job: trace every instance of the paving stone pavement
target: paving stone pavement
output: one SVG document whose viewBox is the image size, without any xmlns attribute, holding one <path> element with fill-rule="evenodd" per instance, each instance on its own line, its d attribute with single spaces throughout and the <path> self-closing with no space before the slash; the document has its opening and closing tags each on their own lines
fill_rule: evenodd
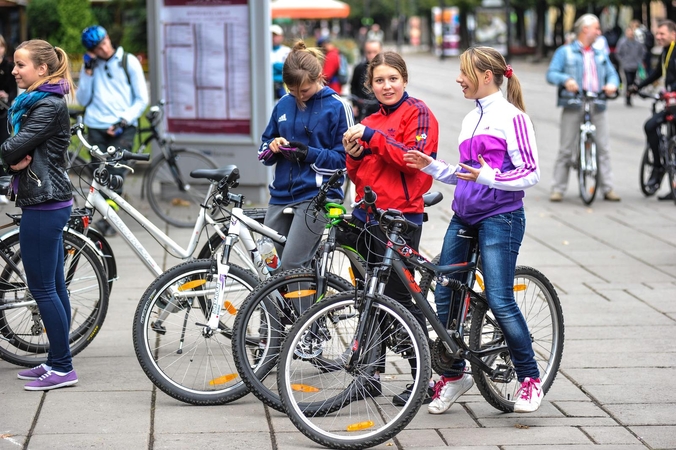
<svg viewBox="0 0 676 450">
<path fill-rule="evenodd" d="M 542 181 L 526 193 L 527 230 L 518 263 L 537 267 L 554 283 L 562 303 L 566 327 L 565 348 L 561 371 L 538 412 L 529 415 L 503 414 L 489 406 L 474 387 L 443 416 L 428 415 L 424 407 L 404 432 L 376 448 L 424 449 L 511 450 L 530 448 L 565 449 L 676 449 L 676 275 L 676 205 L 643 197 L 638 187 L 638 163 L 645 144 L 641 126 L 649 114 L 649 102 L 636 100 L 630 109 L 620 100 L 610 104 L 609 115 L 612 124 L 611 151 L 615 188 L 623 200 L 616 204 L 599 199 L 589 208 L 580 202 L 573 177 L 563 202 L 554 204 L 547 201 L 558 143 L 559 112 L 555 106 L 555 88 L 544 82 L 545 65 L 516 59 L 512 65 L 523 86 L 527 108 L 536 128 Z M 153 278 L 119 236 L 112 238 L 121 278 L 114 285 L 107 319 L 93 343 L 73 360 L 80 380 L 77 386 L 45 393 L 23 391 L 23 382 L 16 378 L 17 367 L 0 360 L 0 450 L 24 448 L 37 449 L 175 449 L 198 448 L 256 449 L 301 449 L 320 448 L 297 431 L 284 415 L 265 407 L 251 394 L 229 405 L 213 407 L 187 406 L 154 389 L 137 362 L 131 338 L 131 321 L 137 302 Z M 425 100 L 439 120 L 441 130 L 439 159 L 455 162 L 460 120 L 472 107 L 455 84 L 458 68 L 457 58 L 441 61 L 429 55 L 406 55 L 410 75 L 409 94 Z M 438 253 L 449 219 L 453 188 L 438 183 L 433 187 L 445 193 L 444 203 L 429 210 L 431 220 L 424 227 L 422 250 L 431 256 Z M 137 225 L 131 227 L 166 269 L 180 262 L 169 256 Z M 153 214 L 139 198 L 140 174 L 129 177 L 126 190 L 132 202 L 151 218 Z M 169 228 L 169 234 L 179 243 L 188 242 L 188 231 Z"/>
</svg>

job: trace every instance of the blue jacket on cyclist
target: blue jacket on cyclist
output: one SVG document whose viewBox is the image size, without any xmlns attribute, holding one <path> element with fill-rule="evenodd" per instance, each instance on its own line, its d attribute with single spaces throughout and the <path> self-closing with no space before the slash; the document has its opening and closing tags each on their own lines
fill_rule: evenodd
<svg viewBox="0 0 676 450">
<path fill-rule="evenodd" d="M 576 82 L 578 86 L 583 86 L 584 66 L 583 45 L 578 39 L 571 43 L 558 48 L 553 57 L 546 75 L 546 80 L 560 88 L 558 98 L 557 106 L 569 108 L 580 108 L 581 102 L 572 101 L 575 95 L 562 88 L 563 84 L 572 77 Z M 620 81 L 619 76 L 605 52 L 591 46 L 591 51 L 593 51 L 599 90 L 606 84 L 613 84 L 619 87 Z M 606 106 L 605 100 L 596 101 L 596 107 L 597 111 L 605 110 Z"/>
<path fill-rule="evenodd" d="M 343 134 L 353 122 L 351 107 L 332 89 L 324 85 L 325 80 L 322 71 L 322 52 L 316 48 L 308 48 L 301 39 L 296 42 L 284 63 L 282 74 L 288 93 L 281 98 L 274 107 L 268 124 L 261 138 L 262 143 L 258 152 L 258 158 L 265 166 L 274 166 L 274 179 L 269 183 L 270 199 L 266 213 L 265 224 L 288 238 L 285 246 L 275 245 L 282 262 L 277 269 L 282 270 L 309 267 L 324 230 L 325 221 L 308 219 L 308 212 L 314 212 L 313 198 L 318 194 L 320 188 L 337 170 L 345 168 L 345 150 L 342 144 Z M 343 191 L 338 187 L 330 190 L 326 195 L 329 200 L 343 200 Z M 309 298 L 298 299 L 300 312 L 309 306 Z"/>
<path fill-rule="evenodd" d="M 288 94 L 283 96 L 275 106 L 267 126 L 262 136 L 262 144 L 259 149 L 259 158 L 266 166 L 275 166 L 273 181 L 269 184 L 270 204 L 284 205 L 309 200 L 317 194 L 319 188 L 336 170 L 345 168 L 345 153 L 342 142 L 343 133 L 353 124 L 352 108 L 331 88 L 324 86 L 306 101 L 305 109 L 298 108 L 295 96 Z M 288 159 L 280 153 L 272 153 L 268 147 L 271 141 L 278 137 L 284 137 L 289 141 L 307 146 L 307 154 L 302 162 Z M 328 195 L 330 199 L 343 199 L 343 193 L 340 188 L 333 188 Z"/>
</svg>

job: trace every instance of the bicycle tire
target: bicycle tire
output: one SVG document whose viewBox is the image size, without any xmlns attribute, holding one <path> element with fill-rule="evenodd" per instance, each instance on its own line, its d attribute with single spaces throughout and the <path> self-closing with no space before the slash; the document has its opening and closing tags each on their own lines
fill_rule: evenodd
<svg viewBox="0 0 676 450">
<path fill-rule="evenodd" d="M 276 377 L 268 377 L 276 367 L 282 340 L 290 327 L 298 318 L 297 310 L 289 308 L 289 304 L 280 305 L 271 295 L 283 292 L 284 300 L 293 298 L 293 292 L 303 297 L 310 305 L 322 300 L 323 296 L 317 297 L 317 275 L 314 269 L 295 269 L 279 273 L 258 285 L 245 300 L 238 312 L 233 326 L 232 351 L 237 371 L 251 392 L 265 404 L 280 412 L 285 412 L 276 388 Z M 328 273 L 326 296 L 339 292 L 354 290 L 353 284 L 332 273 Z M 327 363 L 318 357 L 317 364 Z"/>
<path fill-rule="evenodd" d="M 598 163 L 595 139 L 589 134 L 585 134 L 585 137 L 581 136 L 580 143 L 580 156 L 577 163 L 579 188 L 580 196 L 585 205 L 591 205 L 595 198 L 597 191 L 600 174 L 598 167 Z"/>
<path fill-rule="evenodd" d="M 176 157 L 176 165 L 172 164 L 162 152 L 154 157 L 150 168 L 145 175 L 144 186 L 144 192 L 148 199 L 150 206 L 160 219 L 171 225 L 181 228 L 193 228 L 201 208 L 200 204 L 204 202 L 210 182 L 206 180 L 190 178 L 189 173 L 196 169 L 216 169 L 217 165 L 213 160 L 198 150 L 188 149 L 174 149 L 169 146 L 169 150 Z"/>
<path fill-rule="evenodd" d="M 89 345 L 99 332 L 107 314 L 109 295 L 106 273 L 97 254 L 81 239 L 65 231 L 63 236 L 66 264 L 66 282 L 70 298 L 71 312 L 70 349 L 74 357 Z M 49 344 L 45 330 L 39 315 L 38 308 L 34 301 L 22 306 L 0 310 L 0 358 L 17 365 L 33 367 L 46 361 Z M 1 272 L 0 305 L 7 306 L 13 302 L 18 303 L 33 299 L 25 285 L 20 280 L 15 269 L 5 262 Z M 13 234 L 3 241 L 8 255 L 20 270 L 23 270 L 18 234 Z"/>
<path fill-rule="evenodd" d="M 411 313 L 393 299 L 379 295 L 372 296 L 372 310 L 357 316 L 355 320 L 338 321 L 343 330 L 329 335 L 315 334 L 311 329 L 323 323 L 334 323 L 332 319 L 352 310 L 355 304 L 355 292 L 344 292 L 327 298 L 311 307 L 293 326 L 283 344 L 277 374 L 279 391 L 287 414 L 298 430 L 315 442 L 330 448 L 359 449 L 377 445 L 393 437 L 413 420 L 423 402 L 431 374 L 428 342 L 422 329 Z M 354 340 L 333 339 L 334 335 L 355 336 L 354 331 L 361 320 L 368 329 L 359 345 L 364 351 L 349 371 L 344 363 L 337 365 L 338 369 L 331 372 L 321 372 L 307 359 L 297 353 L 302 340 L 317 339 L 321 341 L 323 351 L 341 361 L 351 357 Z M 413 361 L 416 368 L 412 392 L 404 406 L 394 406 L 392 396 L 401 393 L 412 380 L 408 375 L 400 376 L 402 366 L 410 371 L 408 361 Z M 407 360 L 393 350 L 393 336 L 397 336 L 396 342 L 407 345 L 405 350 L 414 355 Z M 373 375 L 380 370 L 379 382 L 374 382 Z M 387 351 L 384 355 L 378 350 L 384 345 Z"/>
<path fill-rule="evenodd" d="M 251 272 L 235 265 L 230 265 L 226 295 L 227 301 L 219 326 L 224 331 L 210 335 L 205 329 L 211 308 L 216 281 L 212 269 L 212 259 L 188 261 L 173 267 L 156 278 L 143 295 L 135 313 L 132 332 L 135 352 L 142 369 L 154 385 L 170 396 L 182 402 L 198 405 L 213 405 L 229 403 L 245 395 L 249 391 L 237 373 L 230 355 L 232 331 L 231 325 L 234 321 L 234 312 L 258 282 Z M 170 292 L 182 293 L 182 298 Z"/>
<path fill-rule="evenodd" d="M 538 270 L 525 266 L 517 266 L 515 274 L 515 295 L 516 301 L 527 322 L 535 353 L 535 358 L 540 370 L 540 377 L 544 394 L 548 392 L 558 372 L 563 354 L 564 340 L 564 319 L 560 302 L 555 289 L 549 280 Z M 497 409 L 504 412 L 512 412 L 520 384 L 515 375 L 509 383 L 493 382 L 484 371 L 473 368 L 473 377 L 478 389 L 487 402 Z M 473 350 L 504 343 L 502 333 L 485 303 L 473 302 L 471 311 L 472 317 L 470 331 L 470 346 Z M 503 354 L 484 357 L 484 361 L 494 368 L 500 363 L 514 369 L 508 351 Z"/>
<path fill-rule="evenodd" d="M 676 204 L 676 141 L 672 140 L 669 145 L 666 157 L 666 169 L 668 176 L 669 186 L 670 192 Z"/>
<path fill-rule="evenodd" d="M 648 185 L 648 182 L 654 170 L 654 162 L 653 153 L 650 147 L 648 145 L 642 155 L 639 173 L 639 184 L 642 192 L 647 198 L 655 194 L 659 188 L 659 185 Z"/>
</svg>

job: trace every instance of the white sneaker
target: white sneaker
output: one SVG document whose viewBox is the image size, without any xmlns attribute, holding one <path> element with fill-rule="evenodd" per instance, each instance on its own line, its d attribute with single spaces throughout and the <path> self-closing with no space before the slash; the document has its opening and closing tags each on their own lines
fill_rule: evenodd
<svg viewBox="0 0 676 450">
<path fill-rule="evenodd" d="M 517 399 L 514 406 L 514 412 L 519 413 L 527 413 L 536 411 L 539 407 L 544 396 L 541 385 L 540 379 L 533 379 L 526 377 L 517 393 Z"/>
<path fill-rule="evenodd" d="M 8 198 L 4 195 L 0 195 L 0 204 L 8 204 L 9 202 Z"/>
<path fill-rule="evenodd" d="M 441 414 L 447 411 L 458 398 L 472 387 L 474 383 L 472 376 L 468 374 L 464 374 L 461 379 L 454 381 L 449 381 L 449 379 L 442 376 L 435 386 L 435 394 L 432 401 L 428 406 L 428 412 L 431 414 Z"/>
</svg>

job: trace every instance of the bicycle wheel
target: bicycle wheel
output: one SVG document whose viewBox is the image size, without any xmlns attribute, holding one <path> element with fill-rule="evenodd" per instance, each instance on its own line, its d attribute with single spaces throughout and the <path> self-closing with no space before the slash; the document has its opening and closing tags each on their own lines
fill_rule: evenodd
<svg viewBox="0 0 676 450">
<path fill-rule="evenodd" d="M 140 365 L 153 384 L 170 396 L 183 402 L 199 405 L 224 404 L 244 396 L 248 391 L 235 369 L 231 353 L 232 326 L 236 312 L 258 281 L 253 274 L 232 264 L 225 285 L 224 308 L 218 330 L 210 330 L 206 327 L 216 290 L 216 275 L 212 270 L 212 260 L 195 260 L 178 265 L 159 276 L 148 288 L 141 299 L 135 313 L 133 327 L 134 348 Z"/>
<path fill-rule="evenodd" d="M 169 149 L 175 159 L 167 159 L 163 153 L 154 157 L 150 168 L 145 176 L 144 191 L 153 210 L 161 219 L 171 225 L 182 228 L 193 228 L 201 208 L 200 204 L 204 202 L 209 185 L 208 180 L 190 178 L 190 172 L 196 169 L 214 169 L 218 167 L 212 159 L 197 150 L 187 149 Z"/>
<path fill-rule="evenodd" d="M 282 341 L 291 325 L 298 320 L 299 313 L 313 304 L 334 293 L 354 290 L 354 285 L 332 273 L 328 273 L 326 292 L 322 295 L 317 286 L 317 276 L 315 270 L 296 269 L 279 273 L 257 286 L 240 307 L 233 326 L 232 351 L 237 370 L 251 392 L 265 404 L 279 411 L 284 412 L 277 390 L 275 376 L 268 377 L 275 369 Z M 332 363 L 323 359 L 319 350 L 315 362 L 319 368 Z"/>
<path fill-rule="evenodd" d="M 597 186 L 600 174 L 598 170 L 596 146 L 593 136 L 589 134 L 586 134 L 580 138 L 580 153 L 577 165 L 580 196 L 582 200 L 586 205 L 590 205 L 593 201 L 597 192 Z"/>
<path fill-rule="evenodd" d="M 74 153 L 80 149 L 77 148 L 73 149 L 69 147 L 68 155 L 68 159 L 70 166 L 66 169 L 73 189 L 74 207 L 80 207 L 84 206 L 93 178 L 93 172 L 88 162 L 80 156 Z"/>
<path fill-rule="evenodd" d="M 648 182 L 654 170 L 654 157 L 651 149 L 648 145 L 643 153 L 639 173 L 639 182 L 642 193 L 647 197 L 654 195 L 659 188 L 659 185 L 649 185 Z"/>
<path fill-rule="evenodd" d="M 45 330 L 37 305 L 20 276 L 23 272 L 19 242 L 19 234 L 9 236 L 1 245 L 6 257 L 16 265 L 12 265 L 6 260 L 0 260 L 3 264 L 0 275 L 0 357 L 10 363 L 30 367 L 40 364 L 46 361 L 49 344 Z M 106 273 L 96 253 L 81 239 L 64 231 L 64 248 L 65 278 L 70 298 L 71 312 L 70 344 L 71 354 L 75 356 L 90 344 L 101 328 L 107 312 L 109 295 Z"/>
<path fill-rule="evenodd" d="M 359 449 L 376 445 L 393 437 L 412 420 L 422 404 L 431 374 L 427 340 L 419 324 L 410 313 L 397 302 L 385 296 L 374 295 L 370 310 L 359 315 L 355 313 L 355 292 L 345 292 L 329 297 L 316 304 L 302 316 L 289 332 L 282 347 L 277 376 L 279 392 L 289 418 L 300 431 L 314 441 L 330 448 Z M 321 348 L 324 357 L 336 361 L 330 370 L 323 370 L 313 363 L 313 353 L 307 353 L 312 348 Z M 412 393 L 404 406 L 394 406 L 392 398 L 403 391 L 413 378 Z M 358 326 L 364 326 L 363 339 L 358 342 L 356 332 Z M 353 349 L 358 347 L 360 351 L 353 362 Z M 360 292 L 357 297 L 362 301 L 364 294 Z"/>
<path fill-rule="evenodd" d="M 666 170 L 668 174 L 668 179 L 669 183 L 670 191 L 676 203 L 676 143 L 672 140 L 669 145 L 666 157 Z"/>
<path fill-rule="evenodd" d="M 562 358 L 564 342 L 564 320 L 560 302 L 556 291 L 550 282 L 542 273 L 531 267 L 518 266 L 515 273 L 514 288 L 515 299 L 528 325 L 537 364 L 539 368 L 543 391 L 547 393 L 557 374 Z M 492 381 L 485 372 L 473 369 L 473 376 L 478 389 L 486 400 L 497 409 L 506 412 L 512 412 L 520 384 L 517 379 L 509 353 L 505 351 L 504 353 L 485 357 L 484 361 L 494 369 L 501 365 L 502 370 L 512 371 L 512 378 L 507 382 Z M 486 304 L 475 302 L 471 311 L 472 317 L 470 332 L 470 346 L 474 350 L 505 344 L 500 328 Z"/>
</svg>

